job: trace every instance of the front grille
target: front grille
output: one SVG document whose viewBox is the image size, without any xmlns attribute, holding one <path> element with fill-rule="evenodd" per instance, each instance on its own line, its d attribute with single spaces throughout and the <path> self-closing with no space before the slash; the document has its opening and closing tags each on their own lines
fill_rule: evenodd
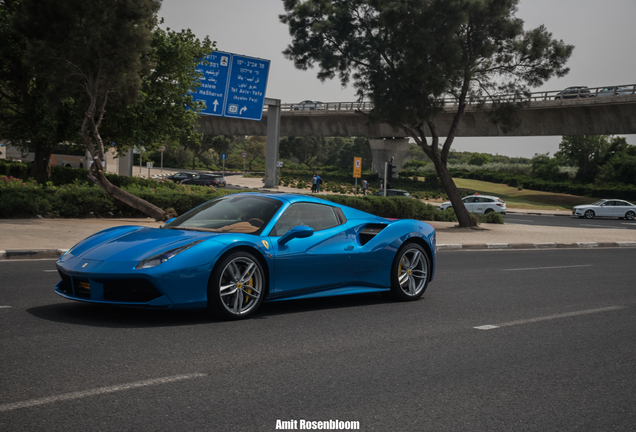
<svg viewBox="0 0 636 432">
<path fill-rule="evenodd" d="M 73 294 L 72 283 L 71 277 L 65 274 L 58 270 L 60 276 L 62 280 L 61 284 L 59 284 L 59 290 L 63 292 L 68 295 L 72 295 Z"/>
<path fill-rule="evenodd" d="M 145 303 L 161 296 L 161 294 L 152 284 L 152 283 L 144 279 L 122 279 L 120 280 L 115 280 L 105 281 L 103 285 L 104 289 L 104 300 L 109 301 Z"/>
</svg>

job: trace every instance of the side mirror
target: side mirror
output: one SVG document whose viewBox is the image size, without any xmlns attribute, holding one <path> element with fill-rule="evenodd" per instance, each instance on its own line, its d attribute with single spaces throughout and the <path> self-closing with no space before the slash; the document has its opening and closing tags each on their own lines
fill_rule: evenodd
<svg viewBox="0 0 636 432">
<path fill-rule="evenodd" d="M 306 238 L 312 236 L 314 232 L 313 228 L 306 226 L 297 226 L 292 228 L 279 239 L 278 242 L 281 246 L 284 245 L 291 240 L 295 238 Z"/>
</svg>

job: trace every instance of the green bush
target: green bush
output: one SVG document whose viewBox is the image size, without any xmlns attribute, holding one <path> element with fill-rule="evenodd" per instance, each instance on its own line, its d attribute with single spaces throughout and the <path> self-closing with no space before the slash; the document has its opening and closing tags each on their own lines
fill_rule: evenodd
<svg viewBox="0 0 636 432">
<path fill-rule="evenodd" d="M 429 204 L 424 203 L 416 199 L 405 197 L 388 197 L 366 196 L 334 195 L 324 195 L 320 198 L 327 200 L 382 217 L 388 218 L 409 219 L 436 221 L 457 221 L 453 211 L 440 212 L 438 208 Z"/>
<path fill-rule="evenodd" d="M 483 215 L 479 218 L 481 223 L 500 224 L 504 224 L 505 222 L 503 217 L 500 213 L 496 212 L 493 211 Z"/>
</svg>

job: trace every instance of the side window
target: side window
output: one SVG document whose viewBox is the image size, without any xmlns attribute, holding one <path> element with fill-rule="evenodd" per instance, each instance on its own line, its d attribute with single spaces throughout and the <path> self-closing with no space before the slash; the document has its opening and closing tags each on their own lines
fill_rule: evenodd
<svg viewBox="0 0 636 432">
<path fill-rule="evenodd" d="M 273 236 L 282 236 L 293 227 L 301 225 L 312 227 L 314 231 L 318 231 L 333 227 L 341 224 L 340 219 L 332 207 L 325 205 L 313 203 L 296 203 L 289 206 L 281 216 L 270 234 Z"/>
</svg>

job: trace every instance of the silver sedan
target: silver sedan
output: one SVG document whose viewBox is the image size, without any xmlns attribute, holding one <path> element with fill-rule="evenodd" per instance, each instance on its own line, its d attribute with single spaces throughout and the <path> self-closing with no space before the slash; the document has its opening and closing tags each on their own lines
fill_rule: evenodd
<svg viewBox="0 0 636 432">
<path fill-rule="evenodd" d="M 590 219 L 596 217 L 617 217 L 620 219 L 634 220 L 636 216 L 636 205 L 626 201 L 622 200 L 603 199 L 592 204 L 586 205 L 581 205 L 573 207 L 572 214 L 581 218 L 586 218 Z"/>
</svg>

